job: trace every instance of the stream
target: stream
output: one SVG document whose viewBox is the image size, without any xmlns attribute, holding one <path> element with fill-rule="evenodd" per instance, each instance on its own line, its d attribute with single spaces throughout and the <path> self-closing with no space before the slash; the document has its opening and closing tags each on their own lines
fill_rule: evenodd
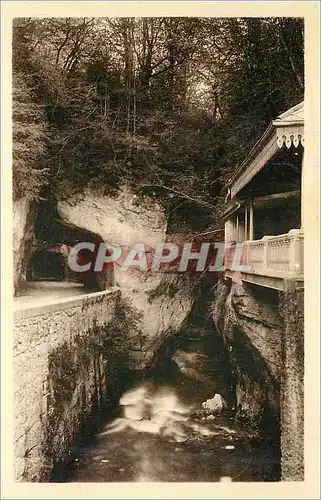
<svg viewBox="0 0 321 500">
<path fill-rule="evenodd" d="M 277 473 L 278 465 L 273 453 L 263 441 L 235 423 L 234 411 L 224 411 L 217 415 L 204 415 L 201 404 L 216 393 L 222 392 L 222 384 L 217 370 L 223 368 L 212 362 L 213 358 L 206 353 L 206 343 L 213 342 L 206 334 L 204 338 L 190 339 L 188 343 L 173 352 L 169 361 L 160 365 L 146 376 L 121 394 L 114 419 L 107 418 L 103 421 L 95 435 L 89 440 L 83 440 L 73 447 L 71 459 L 62 474 L 53 477 L 53 481 L 60 482 L 224 482 L 239 481 L 278 481 Z"/>
</svg>

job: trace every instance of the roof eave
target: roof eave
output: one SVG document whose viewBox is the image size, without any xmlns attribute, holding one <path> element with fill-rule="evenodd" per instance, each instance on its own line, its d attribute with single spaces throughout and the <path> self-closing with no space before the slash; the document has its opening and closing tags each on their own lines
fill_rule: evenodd
<svg viewBox="0 0 321 500">
<path fill-rule="evenodd" d="M 275 126 L 272 121 L 258 141 L 255 144 L 241 164 L 228 182 L 227 185 L 229 186 L 233 184 L 249 163 L 255 158 L 262 148 L 262 147 L 271 137 L 274 131 Z"/>
</svg>

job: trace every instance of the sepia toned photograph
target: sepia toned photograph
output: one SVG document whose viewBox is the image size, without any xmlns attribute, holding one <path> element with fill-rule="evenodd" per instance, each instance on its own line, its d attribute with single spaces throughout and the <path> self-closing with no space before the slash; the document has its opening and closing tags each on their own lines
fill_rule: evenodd
<svg viewBox="0 0 321 500">
<path fill-rule="evenodd" d="M 313 163 L 305 161 L 306 130 L 305 23 L 304 17 L 258 16 L 231 17 L 187 16 L 81 17 L 75 1 L 74 16 L 14 17 L 11 26 L 12 120 L 12 277 L 10 293 L 13 303 L 13 474 L 15 483 L 149 483 L 171 483 L 276 483 L 305 481 L 305 300 L 304 243 L 308 212 L 304 181 Z"/>
</svg>

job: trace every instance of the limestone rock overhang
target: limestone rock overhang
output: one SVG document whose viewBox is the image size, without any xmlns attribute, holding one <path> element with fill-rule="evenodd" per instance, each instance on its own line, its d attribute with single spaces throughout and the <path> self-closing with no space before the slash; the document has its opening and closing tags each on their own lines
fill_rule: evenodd
<svg viewBox="0 0 321 500">
<path fill-rule="evenodd" d="M 232 199 L 261 171 L 268 162 L 277 152 L 277 151 L 285 146 L 289 149 L 292 145 L 297 148 L 300 144 L 304 147 L 304 101 L 278 116 L 276 120 L 272 121 L 264 133 L 254 146 L 248 155 L 233 175 L 228 184 L 228 193 L 231 199 Z"/>
</svg>

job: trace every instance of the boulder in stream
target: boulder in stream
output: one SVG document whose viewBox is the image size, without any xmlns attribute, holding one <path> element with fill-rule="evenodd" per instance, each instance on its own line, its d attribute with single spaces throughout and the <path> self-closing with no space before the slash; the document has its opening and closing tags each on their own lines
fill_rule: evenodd
<svg viewBox="0 0 321 500">
<path fill-rule="evenodd" d="M 202 403 L 202 407 L 206 414 L 209 415 L 216 415 L 220 413 L 229 406 L 227 404 L 223 397 L 219 394 L 215 394 L 213 398 L 212 399 L 208 399 L 204 402 Z"/>
</svg>

